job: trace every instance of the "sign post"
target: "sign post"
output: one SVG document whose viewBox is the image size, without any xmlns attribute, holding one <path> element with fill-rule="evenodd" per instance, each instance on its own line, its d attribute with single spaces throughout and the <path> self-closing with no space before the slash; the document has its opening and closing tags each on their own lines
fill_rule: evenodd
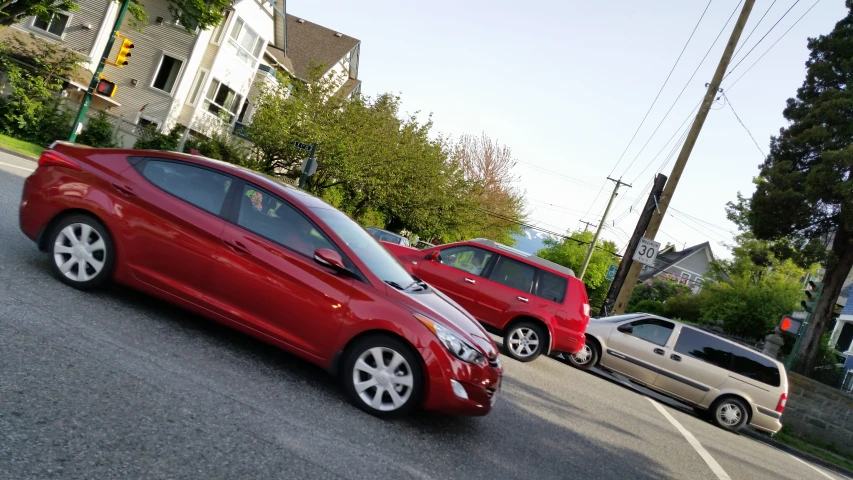
<svg viewBox="0 0 853 480">
<path fill-rule="evenodd" d="M 299 149 L 310 152 L 308 156 L 303 162 L 301 166 L 302 173 L 300 177 L 298 186 L 300 189 L 304 188 L 307 179 L 315 173 L 317 169 L 317 163 L 315 158 L 315 154 L 318 143 L 306 144 L 298 141 L 294 142 L 294 146 Z"/>
</svg>

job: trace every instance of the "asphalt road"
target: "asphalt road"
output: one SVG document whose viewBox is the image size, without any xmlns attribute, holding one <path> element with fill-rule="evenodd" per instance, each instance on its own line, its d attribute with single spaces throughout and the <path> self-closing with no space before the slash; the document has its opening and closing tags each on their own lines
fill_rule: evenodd
<svg viewBox="0 0 853 480">
<path fill-rule="evenodd" d="M 663 407 L 615 380 L 582 372 L 547 357 L 525 365 L 504 358 L 506 374 L 499 402 L 491 414 L 483 418 L 442 417 L 422 414 L 406 420 L 382 422 L 350 406 L 335 381 L 320 369 L 266 345 L 157 300 L 115 285 L 90 294 L 76 291 L 51 278 L 46 257 L 18 229 L 17 207 L 23 179 L 35 164 L 0 153 L 0 478 L 135 478 L 307 478 L 566 479 L 808 479 L 841 478 L 746 437 L 727 433 L 667 403 Z"/>
</svg>

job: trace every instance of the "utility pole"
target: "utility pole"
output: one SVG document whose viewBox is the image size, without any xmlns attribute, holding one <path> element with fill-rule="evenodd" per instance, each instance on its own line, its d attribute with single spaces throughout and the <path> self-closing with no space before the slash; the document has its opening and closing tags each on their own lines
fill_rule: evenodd
<svg viewBox="0 0 853 480">
<path fill-rule="evenodd" d="M 590 226 L 595 227 L 597 227 L 597 225 L 592 225 L 592 223 L 587 221 L 582 221 L 581 219 L 580 223 L 582 223 L 586 225 L 585 231 L 588 231 Z"/>
<path fill-rule="evenodd" d="M 646 238 L 654 240 L 694 146 L 716 96 L 719 92 L 721 83 L 755 2 L 755 0 L 746 0 L 712 79 L 708 87 L 703 101 L 695 118 L 660 198 L 659 205 L 660 215 L 653 216 L 645 233 Z M 620 292 L 614 305 L 612 313 L 617 314 L 623 313 L 639 277 L 641 266 L 640 262 L 635 262 L 631 267 Z"/>
<path fill-rule="evenodd" d="M 641 215 L 629 242 L 614 278 L 611 284 L 606 298 L 603 304 L 600 312 L 600 316 L 607 316 L 612 311 L 618 295 L 627 277 L 629 270 L 633 263 L 633 256 L 648 225 L 654 215 L 657 211 L 657 204 L 667 180 L 667 176 L 659 173 L 655 178 L 649 197 L 640 215 Z"/>
<path fill-rule="evenodd" d="M 101 58 L 95 71 L 89 86 L 85 94 L 80 108 L 68 140 L 71 142 L 75 142 L 78 135 L 82 128 L 82 124 L 91 101 L 93 93 L 97 87 L 106 62 L 109 56 L 115 41 L 116 35 L 120 28 L 131 1 L 132 0 L 123 0 L 112 31 L 109 37 Z"/>
<path fill-rule="evenodd" d="M 610 210 L 615 199 L 618 194 L 619 187 L 624 184 L 630 188 L 632 186 L 619 180 L 607 177 L 608 180 L 615 182 L 615 186 L 607 205 L 603 216 L 599 223 L 599 224 L 593 239 L 590 245 L 579 276 L 578 278 L 582 281 L 594 251 L 595 246 L 605 223 Z"/>
</svg>

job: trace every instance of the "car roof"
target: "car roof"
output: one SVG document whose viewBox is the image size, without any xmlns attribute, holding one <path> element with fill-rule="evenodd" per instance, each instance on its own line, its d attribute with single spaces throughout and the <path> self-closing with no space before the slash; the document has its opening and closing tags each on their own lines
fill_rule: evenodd
<svg viewBox="0 0 853 480">
<path fill-rule="evenodd" d="M 466 242 L 485 246 L 508 253 L 522 258 L 529 263 L 555 271 L 575 278 L 575 272 L 571 269 L 542 258 L 528 253 L 499 243 L 488 239 L 477 238 Z"/>
</svg>

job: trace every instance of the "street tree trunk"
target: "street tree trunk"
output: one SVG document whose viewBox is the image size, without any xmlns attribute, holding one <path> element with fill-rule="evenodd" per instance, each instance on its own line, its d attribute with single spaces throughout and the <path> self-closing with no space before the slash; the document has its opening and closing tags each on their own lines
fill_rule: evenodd
<svg viewBox="0 0 853 480">
<path fill-rule="evenodd" d="M 823 280 L 823 291 L 816 305 L 812 321 L 804 335 L 801 349 L 794 365 L 794 370 L 805 375 L 811 375 L 816 365 L 817 357 L 823 337 L 834 313 L 836 302 L 846 278 L 853 267 L 853 234 L 845 229 L 843 222 L 836 232 L 826 270 L 827 274 Z"/>
</svg>

